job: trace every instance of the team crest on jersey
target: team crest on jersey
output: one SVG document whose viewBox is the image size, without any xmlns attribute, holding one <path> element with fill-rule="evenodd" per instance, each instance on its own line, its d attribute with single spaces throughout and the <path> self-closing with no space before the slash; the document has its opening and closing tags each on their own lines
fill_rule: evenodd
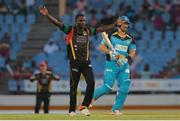
<svg viewBox="0 0 180 121">
<path fill-rule="evenodd" d="M 86 31 L 83 31 L 83 35 L 86 36 L 88 35 Z"/>
</svg>

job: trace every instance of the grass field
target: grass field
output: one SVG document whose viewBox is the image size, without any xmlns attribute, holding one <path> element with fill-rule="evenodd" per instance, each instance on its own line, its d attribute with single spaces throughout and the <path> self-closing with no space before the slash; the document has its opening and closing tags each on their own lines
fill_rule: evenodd
<svg viewBox="0 0 180 121">
<path fill-rule="evenodd" d="M 142 110 L 126 110 L 123 115 L 119 116 L 117 116 L 111 115 L 109 111 L 91 111 L 92 116 L 85 116 L 79 113 L 74 117 L 69 117 L 69 115 L 67 114 L 0 114 L 0 120 L 180 120 L 180 110 Z"/>
</svg>

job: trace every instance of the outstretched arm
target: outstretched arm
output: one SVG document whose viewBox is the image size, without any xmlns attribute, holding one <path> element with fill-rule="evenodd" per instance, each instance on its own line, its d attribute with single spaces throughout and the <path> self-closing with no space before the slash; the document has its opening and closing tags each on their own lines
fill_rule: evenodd
<svg viewBox="0 0 180 121">
<path fill-rule="evenodd" d="M 63 28 L 64 24 L 61 20 L 59 20 L 50 14 L 48 10 L 44 5 L 43 7 L 39 7 L 39 10 L 42 15 L 47 16 L 48 19 L 55 25 L 61 28 Z"/>
<path fill-rule="evenodd" d="M 52 73 L 51 76 L 52 80 L 54 80 L 59 81 L 60 79 L 60 77 L 59 76 Z"/>
<path fill-rule="evenodd" d="M 98 27 L 96 30 L 97 33 L 106 31 L 111 30 L 113 30 L 116 24 L 117 23 L 112 23 L 114 24 L 105 25 Z"/>
</svg>

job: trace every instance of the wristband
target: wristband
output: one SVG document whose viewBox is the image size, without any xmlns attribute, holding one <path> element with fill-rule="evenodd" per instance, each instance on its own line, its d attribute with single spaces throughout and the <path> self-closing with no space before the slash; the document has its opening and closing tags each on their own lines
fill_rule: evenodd
<svg viewBox="0 0 180 121">
<path fill-rule="evenodd" d="M 128 55 L 126 58 L 127 58 L 129 63 L 133 62 L 132 61 L 132 57 Z"/>
</svg>

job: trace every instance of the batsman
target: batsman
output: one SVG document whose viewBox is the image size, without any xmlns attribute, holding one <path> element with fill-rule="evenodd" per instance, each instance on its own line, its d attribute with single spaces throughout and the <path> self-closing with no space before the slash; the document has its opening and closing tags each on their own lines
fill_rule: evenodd
<svg viewBox="0 0 180 121">
<path fill-rule="evenodd" d="M 104 74 L 104 84 L 96 89 L 95 90 L 93 97 L 92 104 L 100 97 L 103 95 L 111 92 L 115 81 L 116 79 L 118 88 L 117 93 L 114 104 L 112 107 L 112 114 L 117 115 L 121 115 L 122 113 L 121 111 L 123 107 L 124 103 L 129 91 L 131 82 L 130 77 L 130 67 L 129 62 L 132 61 L 132 60 L 136 53 L 136 44 L 135 42 L 130 35 L 126 32 L 129 26 L 130 22 L 130 20 L 125 16 L 120 16 L 117 21 L 117 29 L 110 37 L 110 42 L 108 42 L 108 38 L 106 37 L 105 33 L 102 33 L 103 40 L 100 45 L 100 50 L 104 53 L 106 54 L 106 62 Z"/>
</svg>

